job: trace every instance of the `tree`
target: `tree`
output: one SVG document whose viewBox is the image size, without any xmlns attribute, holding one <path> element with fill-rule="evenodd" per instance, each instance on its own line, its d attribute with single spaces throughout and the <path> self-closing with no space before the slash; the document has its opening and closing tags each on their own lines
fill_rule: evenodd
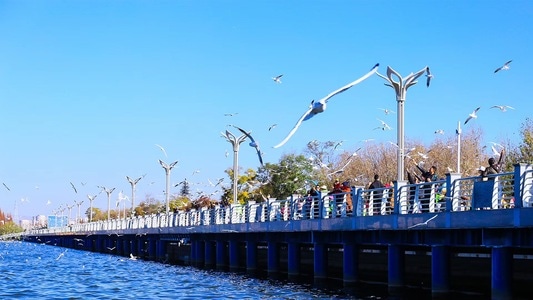
<svg viewBox="0 0 533 300">
<path fill-rule="evenodd" d="M 533 164 L 533 120 L 529 118 L 526 118 L 525 122 L 522 124 L 520 134 L 522 139 L 520 143 L 516 146 L 512 145 L 509 139 L 506 143 L 506 156 L 505 165 L 507 170 L 511 170 L 514 164 L 518 163 L 522 163 Z"/>
</svg>

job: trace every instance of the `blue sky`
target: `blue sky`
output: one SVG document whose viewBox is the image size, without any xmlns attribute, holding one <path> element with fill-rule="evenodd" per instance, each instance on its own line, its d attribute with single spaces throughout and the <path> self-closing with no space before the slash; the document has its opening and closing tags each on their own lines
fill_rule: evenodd
<svg viewBox="0 0 533 300">
<path fill-rule="evenodd" d="M 230 123 L 250 131 L 262 149 L 264 161 L 276 163 L 282 154 L 303 152 L 308 141 L 343 141 L 345 151 L 361 146 L 361 140 L 396 141 L 396 114 L 386 115 L 378 108 L 397 109 L 394 93 L 378 75 L 329 100 L 327 111 L 305 122 L 287 144 L 278 149 L 273 149 L 288 133 L 313 99 L 318 99 L 365 74 L 377 62 L 383 75 L 388 65 L 404 76 L 429 66 L 435 76 L 429 89 L 423 79 L 408 91 L 405 106 L 405 138 L 429 144 L 438 137 L 433 131 L 442 129 L 451 136 L 459 121 L 463 122 L 476 107 L 481 106 L 477 119 L 463 126 L 481 128 L 487 143 L 508 138 L 518 142 L 520 127 L 533 108 L 529 98 L 533 21 L 533 4 L 529 1 L 0 1 L 0 123 L 2 136 L 0 178 L 11 190 L 0 189 L 0 209 L 12 213 L 17 205 L 19 218 L 48 213 L 62 205 L 84 200 L 82 212 L 88 207 L 87 194 L 99 194 L 98 185 L 117 189 L 112 195 L 113 203 L 121 189 L 129 196 L 131 188 L 125 178 L 146 175 L 137 185 L 137 202 L 149 195 L 164 201 L 165 174 L 157 159 L 179 162 L 170 175 L 173 184 L 186 178 L 208 193 L 212 191 L 207 183 L 226 176 L 224 170 L 232 166 L 231 145 L 219 135 Z M 259 165 L 255 150 L 244 143 L 239 154 L 239 166 L 256 169 Z M 94 206 L 107 210 L 107 198 L 103 192 L 94 201 Z M 378 118 L 390 123 L 391 131 L 372 130 L 380 124 Z M 512 60 L 511 69 L 494 74 L 494 70 L 508 60 Z M 515 108 L 504 113 L 489 107 L 495 105 L 509 105 Z M 283 73 L 281 85 L 270 78 Z M 154 144 L 164 146 L 167 157 Z M 76 185 L 78 194 L 71 188 L 69 181 Z"/>
</svg>

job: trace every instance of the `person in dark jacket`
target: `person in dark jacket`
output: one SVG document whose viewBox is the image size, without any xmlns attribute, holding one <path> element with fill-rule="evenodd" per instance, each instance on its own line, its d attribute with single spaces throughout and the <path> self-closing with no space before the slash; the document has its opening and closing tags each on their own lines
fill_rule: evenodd
<svg viewBox="0 0 533 300">
<path fill-rule="evenodd" d="M 380 189 L 376 191 L 372 191 L 373 195 L 373 214 L 376 215 L 380 213 L 381 199 L 382 201 L 383 195 L 383 190 L 380 190 L 385 187 L 381 181 L 379 179 L 379 175 L 375 173 L 374 177 L 374 181 L 369 185 L 368 189 L 370 190 L 375 189 Z"/>
</svg>

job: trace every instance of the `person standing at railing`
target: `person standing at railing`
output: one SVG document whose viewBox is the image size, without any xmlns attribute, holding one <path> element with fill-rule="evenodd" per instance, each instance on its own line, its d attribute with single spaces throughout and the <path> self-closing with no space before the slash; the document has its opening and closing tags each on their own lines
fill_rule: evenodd
<svg viewBox="0 0 533 300">
<path fill-rule="evenodd" d="M 346 181 L 342 183 L 341 189 L 344 194 L 344 195 L 346 202 L 346 212 L 348 213 L 352 213 L 353 211 L 352 197 L 351 192 L 352 190 L 348 181 Z"/>
<path fill-rule="evenodd" d="M 492 157 L 488 159 L 489 166 L 485 168 L 485 171 L 483 172 L 483 176 L 485 176 L 497 174 L 502 172 L 502 163 L 505 152 L 505 149 L 502 149 L 500 153 L 499 159 L 497 163 L 496 163 L 494 158 Z M 494 177 L 489 177 L 489 180 L 494 180 Z"/>
<path fill-rule="evenodd" d="M 375 191 L 371 191 L 373 200 L 371 209 L 373 210 L 373 215 L 377 215 L 380 214 L 380 209 L 381 203 L 383 196 L 383 190 L 384 186 L 382 182 L 379 179 L 379 175 L 375 173 L 374 177 L 374 181 L 370 184 L 368 188 L 370 190 L 374 190 L 375 188 Z"/>
</svg>

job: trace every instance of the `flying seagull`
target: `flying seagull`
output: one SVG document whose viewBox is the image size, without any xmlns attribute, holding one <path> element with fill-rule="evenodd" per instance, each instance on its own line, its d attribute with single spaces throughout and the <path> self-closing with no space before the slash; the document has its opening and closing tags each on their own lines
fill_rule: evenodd
<svg viewBox="0 0 533 300">
<path fill-rule="evenodd" d="M 2 183 L 5 188 L 9 191 L 10 191 L 10 188 L 4 183 Z"/>
<path fill-rule="evenodd" d="M 284 75 L 282 74 L 279 75 L 275 77 L 272 77 L 273 80 L 277 83 L 281 83 L 281 77 Z"/>
<path fill-rule="evenodd" d="M 230 116 L 230 117 L 239 114 L 237 113 L 227 113 L 223 115 L 226 116 Z"/>
<path fill-rule="evenodd" d="M 165 157 L 168 157 L 165 149 L 161 146 L 157 144 L 154 145 L 156 146 L 164 153 Z"/>
<path fill-rule="evenodd" d="M 284 140 L 273 148 L 278 148 L 284 145 L 292 136 L 297 130 L 303 121 L 308 120 L 317 114 L 326 111 L 326 104 L 330 98 L 336 95 L 345 91 L 366 79 L 372 75 L 378 70 L 379 62 L 366 74 L 360 78 L 332 92 L 325 97 L 317 101 L 313 100 L 310 105 L 308 109 L 300 118 Z"/>
<path fill-rule="evenodd" d="M 384 131 L 386 130 L 390 130 L 392 129 L 388 124 L 383 121 L 379 119 L 378 119 L 382 124 L 381 126 L 374 128 L 374 130 L 376 129 L 380 129 Z"/>
<path fill-rule="evenodd" d="M 507 61 L 503 66 L 502 66 L 498 68 L 493 72 L 496 73 L 501 70 L 509 70 L 510 68 L 510 66 L 509 66 L 512 61 L 512 60 Z"/>
<path fill-rule="evenodd" d="M 379 108 L 377 109 L 383 110 L 386 115 L 390 114 L 391 113 L 395 113 L 395 112 L 389 109 Z"/>
<path fill-rule="evenodd" d="M 469 116 L 464 123 L 466 125 L 469 120 L 471 120 L 473 118 L 477 118 L 477 113 L 476 115 L 477 111 L 481 108 L 479 107 L 477 107 L 473 112 L 469 114 Z"/>
<path fill-rule="evenodd" d="M 501 110 L 502 112 L 506 112 L 508 108 L 509 109 L 514 109 L 513 107 L 505 105 L 495 105 L 490 108 L 497 108 Z"/>
<path fill-rule="evenodd" d="M 249 133 L 237 126 L 233 125 L 233 126 L 244 134 L 249 138 L 251 142 L 248 144 L 252 147 L 255 148 L 260 162 L 261 166 L 263 166 L 263 160 L 261 154 L 261 152 L 258 145 L 251 135 Z"/>
<path fill-rule="evenodd" d="M 76 193 L 77 193 L 77 189 L 76 188 L 72 182 L 70 182 L 71 187 L 72 187 L 75 192 Z"/>
<path fill-rule="evenodd" d="M 444 134 L 444 130 L 440 129 L 438 129 L 433 133 L 438 134 Z"/>
<path fill-rule="evenodd" d="M 276 124 L 272 124 L 268 129 L 268 131 L 270 131 L 278 125 Z"/>
<path fill-rule="evenodd" d="M 426 84 L 428 88 L 430 85 L 430 80 L 431 80 L 433 76 L 430 72 L 430 71 L 429 67 L 426 67 L 426 75 L 425 75 L 427 78 Z"/>
</svg>

